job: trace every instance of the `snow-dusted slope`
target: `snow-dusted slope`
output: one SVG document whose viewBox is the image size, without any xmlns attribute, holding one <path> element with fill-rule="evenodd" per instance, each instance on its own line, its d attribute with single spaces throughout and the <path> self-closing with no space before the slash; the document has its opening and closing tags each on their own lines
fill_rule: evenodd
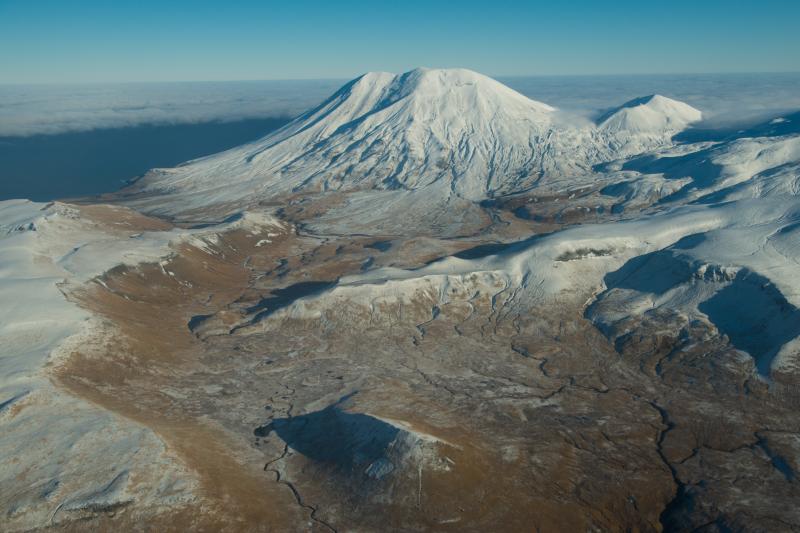
<svg viewBox="0 0 800 533">
<path fill-rule="evenodd" d="M 115 266 L 158 261 L 175 252 L 175 245 L 184 244 L 201 248 L 216 240 L 218 231 L 270 227 L 281 223 L 266 215 L 251 212 L 220 226 L 191 230 L 176 229 L 119 206 L 76 206 L 60 203 L 41 204 L 23 200 L 0 201 L 0 458 L 0 512 L 3 532 L 53 526 L 89 509 L 129 505 L 175 505 L 196 497 L 193 477 L 150 429 L 116 415 L 82 399 L 66 393 L 52 382 L 52 371 L 70 358 L 74 350 L 95 346 L 114 346 L 114 332 L 108 330 L 108 323 L 68 300 L 69 293 L 93 283 L 104 284 L 98 277 Z"/>
<path fill-rule="evenodd" d="M 640 316 L 662 306 L 687 320 L 703 320 L 730 336 L 731 323 L 748 334 L 742 347 L 753 356 L 760 371 L 766 375 L 773 368 L 800 368 L 796 350 L 800 343 L 800 293 L 796 281 L 800 275 L 800 202 L 793 198 L 747 199 L 716 206 L 689 205 L 654 216 L 616 223 L 577 226 L 530 242 L 522 243 L 500 254 L 472 260 L 450 257 L 418 270 L 380 269 L 342 279 L 334 289 L 321 295 L 298 302 L 283 313 L 315 317 L 323 310 L 353 304 L 371 309 L 377 301 L 409 303 L 423 295 L 437 306 L 451 302 L 454 294 L 489 294 L 501 305 L 511 305 L 523 314 L 527 306 L 556 305 L 570 307 L 588 304 L 598 291 L 606 305 L 592 308 L 589 318 L 601 325 L 613 324 L 626 318 Z M 610 283 L 619 279 L 624 291 Z M 760 327 L 765 324 L 773 326 L 762 331 Z"/>
<path fill-rule="evenodd" d="M 162 441 L 147 429 L 61 391 L 51 383 L 45 365 L 58 365 L 60 356 L 69 354 L 72 347 L 97 340 L 99 321 L 66 299 L 63 293 L 71 283 L 83 283 L 116 264 L 153 260 L 169 252 L 167 244 L 174 235 L 171 231 L 137 235 L 119 228 L 126 226 L 122 217 L 107 226 L 82 216 L 79 210 L 63 204 L 38 204 L 27 201 L 0 201 L 0 456 L 11 460 L 0 461 L 0 511 L 4 526 L 13 531 L 56 524 L 82 509 L 135 501 L 145 505 L 155 502 L 171 504 L 190 497 L 191 487 L 176 491 L 170 489 L 177 479 L 187 475 L 168 453 Z M 135 489 L 130 480 L 140 479 L 141 489 Z"/>
<path fill-rule="evenodd" d="M 510 248 L 504 253 L 474 260 L 451 257 L 415 271 L 383 269 L 341 280 L 335 290 L 286 311 L 304 313 L 346 301 L 370 305 L 374 300 L 387 298 L 404 301 L 422 292 L 447 302 L 449 286 L 467 287 L 464 291 L 513 296 L 515 305 L 534 305 L 555 301 L 579 305 L 601 293 L 587 315 L 605 331 L 627 320 L 650 316 L 658 309 L 675 315 L 686 324 L 699 319 L 729 337 L 735 346 L 752 354 L 758 371 L 765 375 L 776 369 L 800 368 L 800 290 L 797 283 L 800 274 L 800 135 L 794 133 L 769 137 L 741 137 L 722 142 L 683 146 L 647 157 L 634 165 L 641 174 L 628 176 L 621 192 L 650 186 L 656 178 L 679 187 L 670 197 L 681 200 L 677 206 L 622 222 L 577 226 Z"/>
<path fill-rule="evenodd" d="M 748 197 L 779 196 L 783 193 L 795 196 L 797 188 L 797 167 L 800 163 L 800 133 L 770 136 L 755 136 L 764 128 L 758 127 L 723 141 L 698 143 L 671 147 L 623 162 L 619 168 L 635 173 L 632 181 L 630 175 L 626 176 L 627 187 L 617 187 L 619 193 L 656 177 L 671 184 L 672 193 L 663 199 L 671 203 L 680 202 L 701 201 L 709 203 Z"/>
<path fill-rule="evenodd" d="M 155 170 L 138 182 L 136 190 L 161 197 L 138 204 L 149 210 L 167 213 L 222 204 L 261 200 L 299 190 L 311 191 L 373 189 L 421 190 L 443 197 L 454 195 L 470 200 L 479 200 L 496 194 L 523 190 L 544 178 L 589 174 L 593 165 L 666 144 L 671 136 L 699 118 L 701 113 L 687 105 L 658 96 L 650 97 L 640 105 L 623 107 L 598 126 L 585 123 L 571 124 L 559 117 L 555 108 L 528 98 L 487 77 L 468 70 L 417 69 L 403 74 L 368 73 L 344 86 L 328 100 L 276 132 L 253 143 L 175 168 Z"/>
</svg>

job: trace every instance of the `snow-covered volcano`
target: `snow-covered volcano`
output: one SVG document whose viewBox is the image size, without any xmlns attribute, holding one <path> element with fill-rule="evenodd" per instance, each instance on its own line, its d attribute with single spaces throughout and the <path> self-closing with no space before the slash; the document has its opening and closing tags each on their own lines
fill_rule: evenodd
<svg viewBox="0 0 800 533">
<path fill-rule="evenodd" d="M 368 73 L 348 83 L 324 102 L 276 132 L 250 144 L 175 168 L 152 171 L 136 185 L 140 191 L 159 194 L 162 202 L 174 195 L 180 196 L 182 209 L 271 197 L 297 191 L 388 189 L 415 190 L 426 189 L 427 193 L 476 200 L 529 188 L 545 177 L 589 174 L 593 165 L 666 144 L 673 135 L 700 117 L 700 112 L 683 103 L 655 95 L 637 106 L 624 106 L 598 124 L 567 122 L 554 107 L 528 98 L 483 75 L 464 69 L 418 69 L 402 74 Z"/>
</svg>

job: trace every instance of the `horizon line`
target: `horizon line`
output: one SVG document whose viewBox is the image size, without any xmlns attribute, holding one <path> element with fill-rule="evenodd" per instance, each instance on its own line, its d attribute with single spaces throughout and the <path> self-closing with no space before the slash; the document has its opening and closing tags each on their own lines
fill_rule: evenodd
<svg viewBox="0 0 800 533">
<path fill-rule="evenodd" d="M 376 71 L 364 71 L 352 77 L 310 77 L 218 79 L 132 80 L 104 81 L 100 80 L 80 81 L 73 80 L 67 81 L 0 81 L 0 87 L 19 86 L 57 86 L 151 84 L 211 83 L 245 83 L 268 82 L 305 82 L 346 81 L 355 79 L 367 73 Z M 628 77 L 688 76 L 727 76 L 746 75 L 750 76 L 761 75 L 800 75 L 800 70 L 794 71 L 726 71 L 690 72 L 612 73 L 585 73 L 551 74 L 546 73 L 530 74 L 494 74 L 485 76 L 496 79 L 535 78 Z M 461 68 L 465 67 L 443 67 L 440 69 Z M 473 69 L 465 69 L 478 72 Z"/>
</svg>

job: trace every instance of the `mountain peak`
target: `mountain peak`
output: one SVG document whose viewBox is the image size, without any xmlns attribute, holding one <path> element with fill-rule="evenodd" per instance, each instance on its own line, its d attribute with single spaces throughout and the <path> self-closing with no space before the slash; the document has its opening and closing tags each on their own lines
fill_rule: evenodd
<svg viewBox="0 0 800 533">
<path fill-rule="evenodd" d="M 489 77 L 468 69 L 458 68 L 435 68 L 419 67 L 398 75 L 385 72 L 369 72 L 352 81 L 344 87 L 352 86 L 357 93 L 367 92 L 372 93 L 376 102 L 380 105 L 390 105 L 402 99 L 408 98 L 418 102 L 426 101 L 441 108 L 454 108 L 464 105 L 469 105 L 513 108 L 524 112 L 522 108 L 545 114 L 555 111 L 555 108 L 541 102 L 534 101 Z"/>
<path fill-rule="evenodd" d="M 474 83 L 478 84 L 501 85 L 491 78 L 475 71 L 463 68 L 437 68 L 419 67 L 399 75 L 403 79 L 412 80 L 417 83 L 424 83 L 452 85 Z"/>
<path fill-rule="evenodd" d="M 699 110 L 657 94 L 633 100 L 612 111 L 598 126 L 567 124 L 558 118 L 554 107 L 532 100 L 497 81 L 471 70 L 418 68 L 401 74 L 371 71 L 347 83 L 323 103 L 273 133 L 253 143 L 167 171 L 154 172 L 138 184 L 141 190 L 174 194 L 190 199 L 193 207 L 275 197 L 302 191 L 425 190 L 427 197 L 447 198 L 454 197 L 474 201 L 526 189 L 544 179 L 586 174 L 598 162 L 611 160 L 667 143 L 674 133 L 701 117 Z"/>
<path fill-rule="evenodd" d="M 688 104 L 657 94 L 645 96 L 633 99 L 611 110 L 599 118 L 597 122 L 600 128 L 612 132 L 623 132 L 660 134 L 672 131 L 677 132 L 683 130 L 689 125 L 702 119 L 702 113 Z"/>
</svg>

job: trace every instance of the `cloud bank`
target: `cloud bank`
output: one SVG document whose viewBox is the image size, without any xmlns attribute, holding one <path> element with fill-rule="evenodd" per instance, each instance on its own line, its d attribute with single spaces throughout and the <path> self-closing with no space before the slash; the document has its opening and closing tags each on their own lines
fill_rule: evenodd
<svg viewBox="0 0 800 533">
<path fill-rule="evenodd" d="M 149 124 L 179 124 L 221 121 L 229 122 L 241 120 L 295 115 L 321 101 L 340 86 L 342 82 L 334 80 L 306 81 L 295 81 L 163 83 L 124 84 L 0 86 L 0 136 L 24 136 L 127 127 Z"/>
<path fill-rule="evenodd" d="M 498 78 L 505 83 L 528 97 L 548 103 L 569 112 L 594 118 L 604 111 L 635 98 L 652 94 L 659 94 L 685 102 L 702 111 L 708 126 L 727 124 L 733 122 L 748 121 L 783 112 L 800 110 L 800 73 L 778 73 L 772 74 L 651 75 L 607 76 L 567 76 L 512 78 Z"/>
<path fill-rule="evenodd" d="M 177 124 L 240 120 L 295 115 L 320 102 L 338 88 L 345 80 L 298 80 L 291 81 L 214 82 L 38 86 L 0 86 L 0 137 L 37 135 L 154 124 Z M 503 82 L 531 98 L 559 107 L 569 114 L 590 117 L 635 97 L 657 93 L 684 101 L 704 112 L 711 122 L 742 120 L 800 108 L 800 74 L 760 74 L 750 75 L 565 76 L 498 78 Z"/>
</svg>

